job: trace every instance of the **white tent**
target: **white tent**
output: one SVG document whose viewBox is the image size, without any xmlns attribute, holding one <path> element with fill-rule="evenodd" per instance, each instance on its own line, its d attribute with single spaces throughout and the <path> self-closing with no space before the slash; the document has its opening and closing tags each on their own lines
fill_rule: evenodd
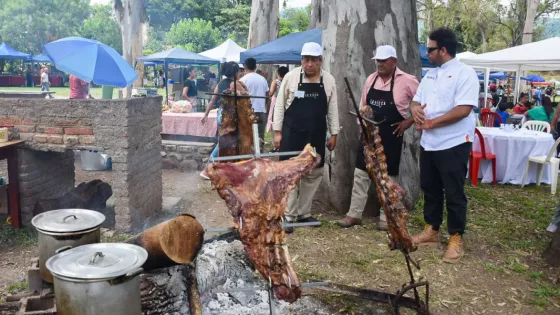
<svg viewBox="0 0 560 315">
<path fill-rule="evenodd" d="M 560 51 L 560 36 L 547 39 L 527 44 L 487 53 L 460 60 L 466 64 L 475 67 L 482 67 L 500 69 L 512 71 L 517 71 L 515 86 L 516 96 L 519 95 L 521 71 L 532 70 L 560 70 L 560 54 L 557 53 Z"/>
<path fill-rule="evenodd" d="M 246 50 L 237 44 L 231 39 L 228 39 L 220 45 L 212 49 L 199 53 L 201 55 L 205 56 L 209 58 L 220 60 L 222 62 L 228 62 L 230 61 L 239 62 L 240 58 L 240 53 Z"/>
<path fill-rule="evenodd" d="M 467 58 L 471 58 L 472 57 L 477 56 L 477 54 L 469 51 L 465 51 L 467 52 L 458 53 L 456 56 L 457 59 L 460 60 Z"/>
</svg>

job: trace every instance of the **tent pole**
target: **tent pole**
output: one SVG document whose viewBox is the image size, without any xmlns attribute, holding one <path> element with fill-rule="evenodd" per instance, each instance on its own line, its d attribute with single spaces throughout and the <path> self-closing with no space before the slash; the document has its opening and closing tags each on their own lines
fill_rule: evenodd
<svg viewBox="0 0 560 315">
<path fill-rule="evenodd" d="M 164 71 L 165 79 L 164 83 L 166 92 L 166 103 L 168 106 L 168 83 L 169 81 L 167 77 L 168 75 L 168 65 L 167 60 L 165 60 L 164 65 Z"/>
<path fill-rule="evenodd" d="M 485 70 L 484 75 L 485 73 L 484 80 L 484 100 L 483 107 L 485 108 L 487 101 L 488 88 L 489 80 L 490 68 L 485 68 Z"/>
<path fill-rule="evenodd" d="M 515 85 L 514 90 L 514 102 L 517 104 L 520 93 L 520 89 L 521 71 L 521 65 L 519 65 L 517 69 Z"/>
</svg>

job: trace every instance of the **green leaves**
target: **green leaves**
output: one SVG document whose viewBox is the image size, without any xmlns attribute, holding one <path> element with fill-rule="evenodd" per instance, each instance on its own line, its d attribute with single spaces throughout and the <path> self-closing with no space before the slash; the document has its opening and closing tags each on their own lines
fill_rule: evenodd
<svg viewBox="0 0 560 315">
<path fill-rule="evenodd" d="M 112 7 L 109 5 L 96 5 L 91 7 L 91 14 L 83 23 L 79 30 L 79 35 L 85 38 L 94 39 L 112 47 L 120 53 L 122 54 L 122 38 L 119 25 L 113 17 Z"/>
<path fill-rule="evenodd" d="M 212 22 L 196 18 L 192 19 L 184 19 L 172 25 L 170 30 L 166 36 L 166 40 L 174 47 L 180 46 L 192 52 L 199 52 L 213 48 L 221 43 L 222 37 L 220 31 L 216 28 L 213 27 Z"/>
</svg>

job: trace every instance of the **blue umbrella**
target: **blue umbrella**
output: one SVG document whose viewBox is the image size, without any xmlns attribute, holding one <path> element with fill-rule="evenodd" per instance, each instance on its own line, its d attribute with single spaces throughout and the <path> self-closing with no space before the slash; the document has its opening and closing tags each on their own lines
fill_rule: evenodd
<svg viewBox="0 0 560 315">
<path fill-rule="evenodd" d="M 530 74 L 527 76 L 527 80 L 533 82 L 545 82 L 546 80 L 540 76 L 536 74 Z"/>
<path fill-rule="evenodd" d="M 63 71 L 74 75 L 87 82 L 93 82 L 99 85 L 107 85 L 119 87 L 125 87 L 132 84 L 136 80 L 138 76 L 134 69 L 128 64 L 116 50 L 98 41 L 79 37 L 68 37 L 44 45 L 44 51 L 56 68 Z"/>
</svg>

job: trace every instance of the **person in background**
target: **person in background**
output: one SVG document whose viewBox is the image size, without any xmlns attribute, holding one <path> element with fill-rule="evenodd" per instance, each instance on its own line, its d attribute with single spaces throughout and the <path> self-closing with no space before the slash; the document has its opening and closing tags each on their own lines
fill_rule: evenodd
<svg viewBox="0 0 560 315">
<path fill-rule="evenodd" d="M 245 76 L 246 72 L 245 66 L 243 64 L 239 64 L 239 71 L 237 77 L 238 81 L 239 80 L 243 77 Z"/>
<path fill-rule="evenodd" d="M 289 69 L 284 66 L 280 66 L 277 72 L 277 79 L 274 80 L 271 85 L 270 89 L 269 94 L 272 95 L 271 101 L 271 105 L 269 110 L 267 127 L 266 130 L 268 132 L 272 131 L 273 115 L 274 111 L 274 107 L 276 103 L 277 96 L 281 86 L 282 81 L 285 75 L 288 73 Z"/>
<path fill-rule="evenodd" d="M 533 101 L 536 106 L 541 106 L 542 104 L 542 90 L 539 88 L 535 88 L 534 91 L 535 91 L 533 95 Z"/>
<path fill-rule="evenodd" d="M 455 57 L 458 43 L 455 33 L 451 29 L 439 28 L 430 33 L 427 54 L 430 62 L 438 67 L 430 70 L 422 80 L 410 107 L 417 129 L 421 130 L 420 175 L 421 188 L 424 194 L 424 218 L 426 225 L 423 232 L 413 237 L 413 242 L 418 245 L 440 246 L 439 230 L 443 222 L 444 200 L 447 210 L 447 228 L 450 236 L 449 244 L 441 260 L 448 263 L 459 263 L 464 253 L 463 235 L 467 225 L 467 206 L 468 202 L 465 192 L 465 183 L 468 162 L 475 131 L 475 117 L 473 109 L 478 103 L 478 91 L 479 87 L 477 74 L 473 68 L 462 63 Z"/>
<path fill-rule="evenodd" d="M 235 80 L 236 76 L 239 72 L 239 65 L 234 62 L 227 62 L 222 64 L 221 72 L 225 78 L 221 80 L 214 90 L 214 94 L 222 94 L 226 90 L 230 89 L 234 89 L 234 84 L 237 84 L 237 90 L 242 92 L 247 90 L 246 86 L 242 82 Z M 210 110 L 211 111 L 216 103 L 218 108 L 217 117 L 217 123 L 218 129 L 221 124 L 222 112 L 222 97 L 219 95 L 213 95 L 206 109 L 204 116 L 201 120 L 201 124 L 205 124 L 207 121 Z M 219 148 L 217 144 L 210 155 L 211 159 L 212 158 L 218 157 Z M 205 169 L 199 174 L 203 178 L 209 180 L 208 174 Z M 219 137 L 218 142 L 219 144 Z"/>
<path fill-rule="evenodd" d="M 496 113 L 500 115 L 502 122 L 502 124 L 506 124 L 507 119 L 511 116 L 510 115 L 507 111 L 508 109 L 512 109 L 513 107 L 513 103 L 511 102 L 507 102 L 509 103 L 501 103 L 496 111 Z M 500 127 L 500 123 L 498 119 L 496 117 L 495 123 L 495 127 Z"/>
<path fill-rule="evenodd" d="M 555 108 L 553 108 L 552 102 L 549 97 L 542 97 L 542 106 L 538 106 L 527 111 L 525 115 L 531 120 L 542 121 L 550 123 L 554 116 Z"/>
<path fill-rule="evenodd" d="M 493 86 L 491 84 L 490 91 L 493 101 L 493 105 L 494 107 L 498 107 L 500 104 L 505 103 L 505 97 L 502 95 L 498 95 L 496 86 L 494 83 Z"/>
<path fill-rule="evenodd" d="M 28 87 L 32 87 L 32 73 L 31 66 L 29 64 L 25 67 L 25 71 L 26 85 Z"/>
<path fill-rule="evenodd" d="M 502 96 L 505 94 L 505 91 L 503 86 L 501 85 L 499 85 L 497 89 L 497 95 Z"/>
<path fill-rule="evenodd" d="M 89 84 L 85 81 L 73 75 L 69 75 L 69 82 L 70 90 L 69 99 L 88 99 L 89 95 Z"/>
<path fill-rule="evenodd" d="M 528 94 L 523 92 L 520 93 L 520 94 L 518 103 L 513 107 L 513 110 L 515 114 L 524 114 L 530 109 L 529 98 Z"/>
<path fill-rule="evenodd" d="M 560 89 L 557 89 L 555 92 L 553 97 L 552 98 L 553 103 L 560 103 Z"/>
<path fill-rule="evenodd" d="M 198 97 L 197 99 L 198 94 L 197 81 L 196 83 L 197 72 L 196 68 L 189 66 L 186 70 L 188 77 L 185 81 L 184 83 L 184 87 L 182 93 L 182 97 L 192 103 L 193 107 L 198 105 Z"/>
<path fill-rule="evenodd" d="M 250 96 L 267 97 L 269 89 L 268 83 L 264 77 L 256 73 L 257 63 L 255 58 L 246 58 L 244 65 L 247 73 L 239 80 L 247 86 Z M 251 98 L 251 102 L 254 113 L 257 118 L 258 131 L 261 143 L 262 146 L 264 143 L 265 130 L 267 121 L 266 108 L 266 98 Z"/>
<path fill-rule="evenodd" d="M 46 67 L 44 67 L 42 72 L 41 75 L 41 92 L 46 91 L 46 92 L 50 92 L 50 83 L 48 73 L 48 68 Z M 53 98 L 51 94 L 50 93 L 48 94 L 49 98 Z"/>
</svg>

